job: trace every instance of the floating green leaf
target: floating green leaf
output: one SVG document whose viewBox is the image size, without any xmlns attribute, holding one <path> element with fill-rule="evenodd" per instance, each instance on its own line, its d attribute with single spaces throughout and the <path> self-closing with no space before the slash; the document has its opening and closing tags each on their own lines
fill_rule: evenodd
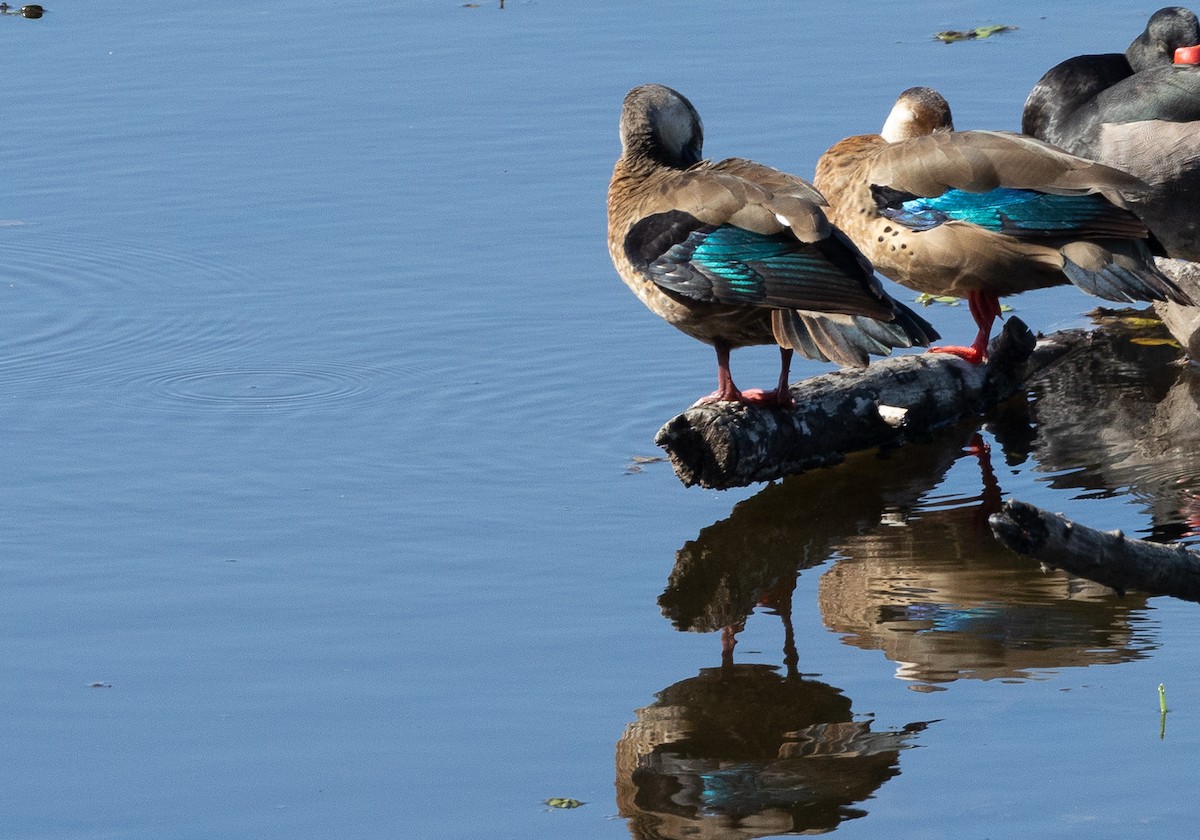
<svg viewBox="0 0 1200 840">
<path fill-rule="evenodd" d="M 974 40 L 986 38 L 998 33 L 1017 30 L 1016 26 L 1002 25 L 985 25 L 966 30 L 948 30 L 935 33 L 934 37 L 944 43 L 952 43 L 958 41 Z"/>
<path fill-rule="evenodd" d="M 549 808 L 562 809 L 572 809 L 580 807 L 587 803 L 575 799 L 562 797 L 553 797 L 543 801 Z"/>
<path fill-rule="evenodd" d="M 1017 29 L 1015 27 L 1004 25 L 990 25 L 988 26 L 978 27 L 974 30 L 976 38 L 985 38 L 994 34 Z"/>
<path fill-rule="evenodd" d="M 934 303 L 938 303 L 950 306 L 958 306 L 962 302 L 959 298 L 952 296 L 937 296 L 926 293 L 922 293 L 915 298 L 915 302 L 923 306 L 929 306 Z"/>
</svg>

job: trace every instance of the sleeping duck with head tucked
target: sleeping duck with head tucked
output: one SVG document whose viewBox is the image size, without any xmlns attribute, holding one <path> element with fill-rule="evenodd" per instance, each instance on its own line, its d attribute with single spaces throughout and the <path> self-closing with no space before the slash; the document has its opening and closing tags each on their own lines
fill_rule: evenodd
<svg viewBox="0 0 1200 840">
<path fill-rule="evenodd" d="M 1000 313 L 999 297 L 1070 282 L 1086 292 L 1113 301 L 1171 300 L 1189 305 L 1193 302 L 1156 268 L 1146 242 L 1147 226 L 1127 209 L 1121 193 L 1145 188 L 1137 178 L 1115 169 L 1080 158 L 1027 136 L 995 131 L 954 131 L 949 105 L 937 91 L 919 86 L 902 92 L 880 134 L 849 137 L 832 146 L 819 160 L 814 184 L 830 202 L 828 215 L 864 252 L 882 274 L 906 286 L 928 294 L 966 297 L 979 332 L 971 346 L 935 348 L 977 364 L 985 361 L 991 326 Z"/>
<path fill-rule="evenodd" d="M 825 199 L 806 181 L 747 159 L 702 160 L 703 129 L 698 112 L 683 95 L 667 87 L 653 84 L 636 87 L 625 96 L 620 122 L 621 151 L 608 190 L 608 240 L 611 257 L 621 278 L 649 309 L 685 333 L 716 348 L 719 389 L 698 402 L 734 401 L 758 405 L 791 406 L 788 374 L 793 353 L 848 366 L 865 366 L 870 355 L 887 355 L 893 349 L 927 345 L 939 336 L 927 322 L 886 294 L 864 256 L 824 215 Z M 782 366 L 775 390 L 738 390 L 730 374 L 729 360 L 732 349 L 758 344 L 778 344 Z"/>
<path fill-rule="evenodd" d="M 1049 69 L 1034 86 L 1023 108 L 1022 131 L 1076 154 L 1131 173 L 1149 185 L 1147 190 L 1128 196 L 1130 208 L 1147 223 L 1163 254 L 1189 260 L 1200 260 L 1200 106 L 1200 18 L 1184 7 L 1166 7 L 1152 14 L 1144 30 L 1124 52 L 1074 56 Z"/>
</svg>

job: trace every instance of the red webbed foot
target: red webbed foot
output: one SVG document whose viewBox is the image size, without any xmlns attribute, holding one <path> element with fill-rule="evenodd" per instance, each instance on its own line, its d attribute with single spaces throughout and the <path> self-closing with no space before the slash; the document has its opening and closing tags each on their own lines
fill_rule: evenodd
<svg viewBox="0 0 1200 840">
<path fill-rule="evenodd" d="M 987 359 L 986 353 L 975 347 L 955 346 L 946 346 L 942 347 L 931 347 L 928 352 L 955 355 L 973 365 L 979 365 L 984 363 Z"/>
<path fill-rule="evenodd" d="M 776 407 L 781 408 L 792 408 L 796 404 L 789 389 L 779 389 L 767 391 L 762 389 L 748 389 L 743 391 L 737 390 L 731 391 L 718 391 L 697 400 L 694 406 L 709 405 L 721 402 L 736 402 L 746 405 L 764 408 Z"/>
</svg>

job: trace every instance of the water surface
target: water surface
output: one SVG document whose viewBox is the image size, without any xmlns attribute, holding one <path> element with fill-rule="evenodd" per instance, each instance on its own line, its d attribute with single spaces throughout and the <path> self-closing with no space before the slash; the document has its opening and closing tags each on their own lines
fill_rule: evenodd
<svg viewBox="0 0 1200 840">
<path fill-rule="evenodd" d="M 1070 394 L 1049 387 L 1031 396 L 1024 421 L 957 430 L 923 447 L 764 487 L 721 493 L 684 490 L 663 463 L 639 464 L 660 424 L 713 386 L 712 352 L 656 321 L 615 278 L 604 243 L 604 191 L 616 154 L 616 113 L 628 87 L 653 80 L 685 91 L 704 115 L 710 156 L 744 155 L 809 176 L 821 151 L 846 134 L 877 130 L 899 89 L 930 83 L 948 95 L 960 127 L 1016 128 L 1023 96 L 1045 68 L 1070 54 L 1123 48 L 1153 9 L 1135 4 L 930 3 L 922 6 L 652 3 L 237 4 L 221 1 L 190 7 L 145 3 L 52 6 L 41 20 L 6 17 L 5 205 L 0 214 L 0 408 L 3 412 L 3 743 L 0 818 L 5 837 L 639 838 L 700 829 L 718 837 L 832 828 L 848 836 L 1187 836 L 1197 775 L 1193 606 L 1131 594 L 1124 598 L 1037 568 L 998 549 L 979 525 L 988 505 L 1011 495 L 1129 534 L 1186 536 L 1195 462 L 1142 445 L 1127 430 L 1196 392 L 1179 370 L 1122 404 L 1072 442 Z M 1037 330 L 1080 325 L 1093 302 L 1068 289 L 1020 297 L 1016 311 Z M 1021 27 L 984 42 L 942 46 L 931 33 L 992 21 Z M 765 348 L 734 354 L 740 383 L 771 382 L 777 354 Z M 947 337 L 970 335 L 966 308 L 927 311 Z M 1157 684 L 1165 682 L 1172 711 L 1161 731 Z M 587 802 L 575 811 L 547 811 L 553 795 Z"/>
</svg>

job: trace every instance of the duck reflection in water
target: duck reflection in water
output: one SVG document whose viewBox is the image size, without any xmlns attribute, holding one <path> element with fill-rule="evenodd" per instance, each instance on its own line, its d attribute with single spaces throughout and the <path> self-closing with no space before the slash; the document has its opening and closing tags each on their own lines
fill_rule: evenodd
<svg viewBox="0 0 1200 840">
<path fill-rule="evenodd" d="M 1159 323 L 1139 312 L 1093 313 L 1099 328 L 1091 332 L 1086 341 L 1053 368 L 1031 379 L 1032 419 L 1039 430 L 1031 452 L 1052 488 L 1083 490 L 1082 498 L 1106 498 L 1126 493 L 1136 499 L 1151 520 L 1148 530 L 1136 536 L 1158 542 L 1200 543 L 1200 366 L 1187 360 Z"/>
<path fill-rule="evenodd" d="M 843 821 L 866 814 L 853 805 L 870 797 L 886 781 L 899 773 L 899 753 L 926 724 L 911 724 L 900 730 L 872 732 L 869 722 L 852 720 L 851 701 L 832 685 L 781 673 L 768 665 L 735 664 L 727 660 L 721 667 L 704 670 L 659 692 L 654 703 L 637 711 L 636 720 L 627 727 L 616 749 L 618 806 L 634 838 L 720 838 L 726 840 L 784 834 L 827 832 Z"/>
<path fill-rule="evenodd" d="M 660 600 L 665 615 L 681 630 L 708 632 L 725 629 L 725 654 L 749 614 L 765 600 L 790 611 L 790 586 L 798 571 L 838 558 L 822 575 L 817 591 L 823 621 L 849 645 L 881 650 L 898 664 L 897 675 L 923 691 L 960 678 L 1024 678 L 1033 670 L 1118 662 L 1140 657 L 1149 644 L 1135 632 L 1137 612 L 1145 603 L 1133 596 L 1120 599 L 1106 589 L 1059 572 L 1046 574 L 1037 564 L 1009 552 L 993 539 L 985 519 L 1000 506 L 1001 492 L 991 467 L 991 454 L 973 426 L 950 430 L 936 442 L 909 445 L 880 456 L 861 453 L 837 467 L 792 477 L 735 506 L 730 517 L 707 528 L 679 550 L 668 585 Z M 990 429 L 998 441 L 1014 447 L 1008 457 L 1020 459 L 1031 444 L 1027 416 L 1020 401 L 993 417 Z M 939 495 L 935 488 L 960 480 L 950 473 L 964 471 L 981 487 L 975 496 Z M 790 614 L 781 613 L 786 635 L 790 635 Z"/>
</svg>

